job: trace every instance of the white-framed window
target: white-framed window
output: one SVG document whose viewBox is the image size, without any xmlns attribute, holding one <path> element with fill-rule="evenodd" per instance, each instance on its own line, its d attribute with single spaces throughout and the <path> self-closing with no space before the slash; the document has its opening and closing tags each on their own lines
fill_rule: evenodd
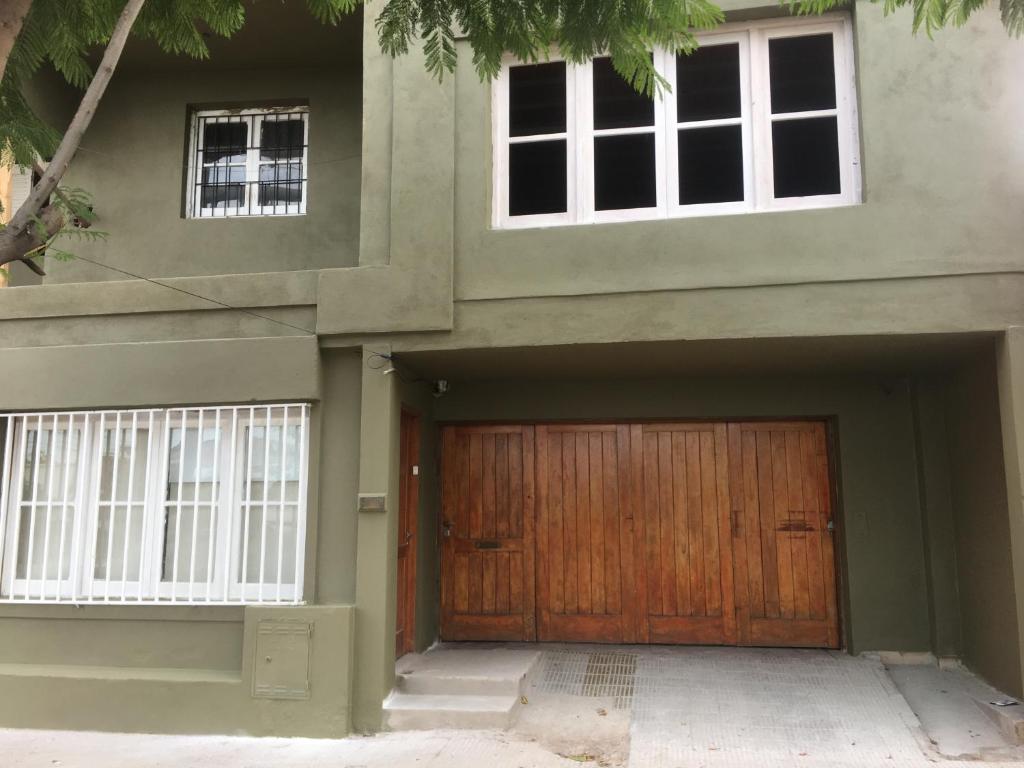
<svg viewBox="0 0 1024 768">
<path fill-rule="evenodd" d="M 232 603 L 296 603 L 302 600 L 306 512 L 307 449 L 309 408 L 308 404 L 234 406 L 0 415 L 4 438 L 0 481 L 0 602 Z"/>
<path fill-rule="evenodd" d="M 579 65 L 568 64 L 553 51 L 549 60 L 531 65 L 507 58 L 492 90 L 493 165 L 492 224 L 504 228 L 623 221 L 849 205 L 861 200 L 851 21 L 844 13 L 811 19 L 784 19 L 726 25 L 698 37 L 701 46 L 690 55 L 653 50 L 653 65 L 670 85 L 653 99 L 639 94 L 614 72 L 608 57 L 599 57 Z"/>
<path fill-rule="evenodd" d="M 213 218 L 282 215 L 300 215 L 306 213 L 308 173 L 308 108 L 304 106 L 235 110 L 197 110 L 192 113 L 189 146 L 187 211 L 190 218 Z"/>
</svg>

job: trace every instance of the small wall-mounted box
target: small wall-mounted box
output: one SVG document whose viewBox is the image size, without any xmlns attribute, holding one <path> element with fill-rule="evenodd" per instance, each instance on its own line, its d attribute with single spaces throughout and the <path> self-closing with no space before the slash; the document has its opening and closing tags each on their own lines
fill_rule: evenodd
<svg viewBox="0 0 1024 768">
<path fill-rule="evenodd" d="M 368 494 L 360 493 L 358 496 L 358 511 L 361 513 L 383 513 L 387 511 L 386 498 L 386 494 Z"/>
<path fill-rule="evenodd" d="M 310 695 L 310 642 L 313 626 L 310 622 L 294 621 L 260 620 L 257 628 L 254 659 L 252 697 L 257 698 L 284 699 L 308 699 Z"/>
</svg>

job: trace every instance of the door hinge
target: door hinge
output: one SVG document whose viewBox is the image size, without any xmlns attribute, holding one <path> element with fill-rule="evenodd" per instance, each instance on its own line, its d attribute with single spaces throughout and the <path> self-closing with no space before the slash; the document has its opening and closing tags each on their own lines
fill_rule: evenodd
<svg viewBox="0 0 1024 768">
<path fill-rule="evenodd" d="M 829 519 L 827 523 L 827 529 L 830 533 L 834 532 L 835 528 L 835 524 L 833 519 Z"/>
</svg>

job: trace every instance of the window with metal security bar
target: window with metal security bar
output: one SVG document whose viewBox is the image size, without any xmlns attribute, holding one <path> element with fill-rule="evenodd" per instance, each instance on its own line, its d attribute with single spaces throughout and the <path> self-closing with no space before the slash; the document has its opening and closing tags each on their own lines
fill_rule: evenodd
<svg viewBox="0 0 1024 768">
<path fill-rule="evenodd" d="M 860 202 L 860 187 L 852 27 L 847 14 L 833 14 L 814 19 L 783 19 L 727 24 L 698 37 L 700 48 L 688 55 L 653 49 L 651 61 L 668 86 L 653 98 L 639 94 L 616 73 L 608 56 L 573 65 L 553 53 L 549 61 L 527 64 L 509 56 L 493 86 L 493 226 L 505 228 L 627 221 L 847 205 Z"/>
<path fill-rule="evenodd" d="M 296 603 L 302 600 L 306 512 L 309 405 L 301 404 L 18 414 L 0 415 L 3 439 L 0 514 L 0 602 L 231 603 Z"/>
<path fill-rule="evenodd" d="M 188 178 L 188 215 L 193 218 L 214 218 L 305 214 L 307 197 L 308 108 L 298 107 L 237 110 L 203 110 L 192 113 Z"/>
</svg>

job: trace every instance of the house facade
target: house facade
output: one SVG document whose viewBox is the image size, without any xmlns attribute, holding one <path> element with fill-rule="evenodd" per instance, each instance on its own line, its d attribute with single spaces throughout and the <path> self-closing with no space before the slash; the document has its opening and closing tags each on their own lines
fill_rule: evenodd
<svg viewBox="0 0 1024 768">
<path fill-rule="evenodd" d="M 416 54 L 392 61 L 376 47 L 375 3 L 333 29 L 282 6 L 254 7 L 247 27 L 201 62 L 175 60 L 132 42 L 74 162 L 67 183 L 90 190 L 104 240 L 72 242 L 73 261 L 45 260 L 45 279 L 16 264 L 0 298 L 2 484 L 0 488 L 0 725 L 25 727 L 324 736 L 380 729 L 397 656 L 443 641 L 667 643 L 804 647 L 956 657 L 1009 695 L 1024 694 L 1024 282 L 1019 79 L 1024 53 L 989 12 L 931 41 L 867 1 L 826 17 L 790 18 L 776 4 L 729 0 L 726 23 L 690 58 L 652 52 L 672 90 L 646 100 L 623 86 L 605 58 L 584 64 L 507 62 L 495 83 L 480 83 L 463 40 L 456 74 L 437 84 Z M 59 125 L 74 107 L 74 95 L 42 77 L 32 90 L 39 110 Z"/>
</svg>

